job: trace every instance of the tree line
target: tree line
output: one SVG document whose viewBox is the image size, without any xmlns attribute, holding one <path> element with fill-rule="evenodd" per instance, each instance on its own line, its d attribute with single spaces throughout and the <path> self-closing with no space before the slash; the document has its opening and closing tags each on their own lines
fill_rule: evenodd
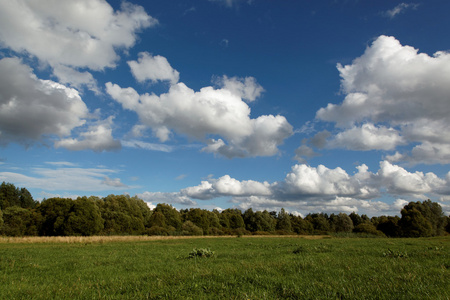
<svg viewBox="0 0 450 300">
<path fill-rule="evenodd" d="M 440 205 L 430 200 L 408 203 L 401 211 L 401 216 L 383 216 L 370 218 L 366 215 L 340 213 L 336 214 L 316 213 L 309 214 L 303 218 L 286 212 L 282 207 L 281 212 L 269 211 L 254 211 L 250 208 L 243 212 L 238 209 L 231 208 L 220 211 L 195 208 L 178 210 L 167 204 L 159 204 L 151 210 L 141 198 L 124 195 L 110 195 L 104 198 L 94 197 L 80 197 L 75 200 L 68 198 L 53 198 L 45 199 L 41 202 L 35 201 L 26 188 L 16 188 L 13 184 L 3 182 L 0 186 L 0 235 L 9 236 L 81 236 L 104 235 L 234 235 L 257 234 L 261 235 L 272 234 L 307 234 L 354 233 L 359 235 L 397 237 L 421 237 L 438 236 L 450 233 L 450 216 L 445 216 Z"/>
</svg>

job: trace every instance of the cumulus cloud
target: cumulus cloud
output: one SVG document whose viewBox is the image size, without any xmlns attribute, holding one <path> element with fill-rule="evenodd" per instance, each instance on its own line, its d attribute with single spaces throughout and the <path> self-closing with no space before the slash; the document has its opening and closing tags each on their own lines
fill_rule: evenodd
<svg viewBox="0 0 450 300">
<path fill-rule="evenodd" d="M 68 84 L 75 88 L 80 90 L 85 86 L 90 90 L 97 94 L 100 94 L 100 90 L 98 86 L 96 81 L 91 73 L 86 71 L 84 72 L 80 72 L 70 67 L 62 65 L 56 65 L 53 70 L 54 75 L 58 78 L 59 82 L 63 84 Z"/>
<path fill-rule="evenodd" d="M 359 127 L 353 127 L 337 134 L 328 144 L 329 147 L 334 148 L 345 148 L 351 150 L 358 150 L 362 151 L 373 150 L 392 150 L 404 143 L 403 139 L 395 129 L 382 126 L 377 127 L 369 122 Z"/>
<path fill-rule="evenodd" d="M 28 0 L 19 0 L 17 1 L 1 1 L 0 12 L 0 39 L 4 45 L 17 52 L 25 51 L 35 56 L 39 59 L 52 65 L 60 64 L 75 67 L 85 67 L 95 70 L 101 70 L 107 67 L 114 67 L 119 57 L 116 52 L 116 48 L 128 48 L 134 45 L 136 40 L 136 31 L 157 24 L 157 20 L 148 15 L 142 7 L 124 1 L 120 11 L 115 11 L 105 0 L 57 1 L 45 0 L 37 2 Z"/>
<path fill-rule="evenodd" d="M 36 77 L 31 68 L 25 65 L 17 58 L 2 58 L 0 62 L 0 140 L 3 145 L 12 142 L 27 144 L 37 141 L 42 141 L 45 137 L 54 135 L 62 137 L 70 135 L 73 129 L 83 125 L 89 114 L 88 109 L 77 91 L 55 82 L 48 80 L 42 80 Z"/>
<path fill-rule="evenodd" d="M 232 203 L 242 209 L 252 208 L 258 210 L 277 210 L 282 207 L 304 213 L 315 212 L 349 212 L 355 211 L 373 215 L 386 214 L 398 214 L 401 207 L 409 201 L 423 200 L 432 196 L 436 197 L 443 201 L 449 197 L 450 172 L 445 178 L 440 178 L 433 173 L 410 172 L 400 166 L 394 165 L 386 161 L 381 161 L 379 170 L 375 173 L 370 171 L 366 165 L 357 166 L 357 170 L 352 176 L 341 168 L 330 169 L 322 165 L 312 167 L 305 164 L 295 164 L 283 180 L 271 183 L 246 180 L 241 181 L 226 175 L 217 179 L 211 178 L 203 181 L 198 185 L 183 189 L 176 195 L 201 200 L 209 200 L 220 197 L 230 197 Z M 384 197 L 396 198 L 391 204 L 378 200 Z"/>
<path fill-rule="evenodd" d="M 138 61 L 127 61 L 133 75 L 139 82 L 143 82 L 148 80 L 152 82 L 163 81 L 168 81 L 174 84 L 178 82 L 179 78 L 179 72 L 173 69 L 165 57 L 159 56 L 153 56 L 147 52 L 140 52 L 139 55 Z"/>
<path fill-rule="evenodd" d="M 293 134 L 292 127 L 283 116 L 263 115 L 254 119 L 250 118 L 250 109 L 240 96 L 224 88 L 218 90 L 211 87 L 204 87 L 198 93 L 189 88 L 183 83 L 172 85 L 167 93 L 158 96 L 154 94 L 146 94 L 140 95 L 132 88 L 123 88 L 109 82 L 106 86 L 107 93 L 125 108 L 134 111 L 138 114 L 141 123 L 151 127 L 155 135 L 163 142 L 167 141 L 170 137 L 172 130 L 176 132 L 198 140 L 208 142 L 203 151 L 217 153 L 228 157 L 259 156 L 269 156 L 278 153 L 278 146 L 283 143 L 285 139 Z M 220 135 L 219 139 L 213 138 Z"/>
<path fill-rule="evenodd" d="M 224 76 L 216 79 L 214 82 L 224 89 L 226 89 L 243 99 L 251 102 L 255 100 L 264 92 L 263 86 L 259 85 L 254 77 L 247 77 L 243 78 L 235 77 L 228 78 L 225 74 Z"/>
<path fill-rule="evenodd" d="M 75 151 L 85 150 L 87 149 L 96 151 L 96 152 L 117 150 L 121 148 L 121 144 L 120 141 L 114 139 L 112 135 L 112 131 L 113 117 L 110 117 L 105 120 L 98 121 L 94 124 L 88 127 L 87 131 L 81 132 L 78 138 L 65 138 L 55 142 L 55 147 L 58 148 L 60 147 Z"/>
<path fill-rule="evenodd" d="M 450 107 L 448 103 L 448 96 L 450 92 L 450 53 L 439 51 L 432 56 L 422 53 L 410 46 L 403 46 L 394 37 L 380 36 L 368 47 L 363 55 L 355 60 L 349 65 L 343 66 L 338 63 L 338 69 L 340 73 L 342 90 L 346 95 L 344 101 L 340 104 L 331 104 L 319 110 L 316 115 L 317 119 L 335 123 L 337 127 L 342 130 L 332 141 L 330 146 L 341 146 L 348 142 L 345 148 L 359 150 L 392 150 L 398 145 L 414 143 L 418 144 L 411 154 L 401 156 L 412 163 L 449 163 L 448 150 L 450 143 L 449 138 L 442 132 L 450 128 Z"/>
</svg>

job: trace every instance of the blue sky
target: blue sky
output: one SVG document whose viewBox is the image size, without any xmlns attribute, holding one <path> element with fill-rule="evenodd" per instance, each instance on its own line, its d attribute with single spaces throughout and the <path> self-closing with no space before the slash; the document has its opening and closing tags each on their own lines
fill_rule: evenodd
<svg viewBox="0 0 450 300">
<path fill-rule="evenodd" d="M 446 212 L 450 213 L 450 134 L 450 40 L 444 37 L 450 26 L 447 15 L 450 5 L 447 1 L 406 2 L 396 1 L 250 1 L 228 0 L 168 1 L 113 1 L 91 0 L 69 1 L 8 1 L 0 0 L 0 179 L 30 190 L 35 199 L 116 194 L 136 195 L 152 206 L 164 201 L 178 208 L 200 207 L 208 209 L 229 207 L 277 210 L 283 207 L 290 212 L 305 215 L 311 212 L 356 212 L 371 215 L 396 215 L 407 202 L 431 199 L 440 203 Z"/>
</svg>

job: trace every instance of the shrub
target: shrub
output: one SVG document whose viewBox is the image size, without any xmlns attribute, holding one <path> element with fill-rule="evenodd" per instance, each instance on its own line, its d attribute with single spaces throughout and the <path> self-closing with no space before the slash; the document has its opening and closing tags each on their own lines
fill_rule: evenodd
<svg viewBox="0 0 450 300">
<path fill-rule="evenodd" d="M 216 252 L 212 251 L 208 248 L 199 248 L 201 249 L 194 248 L 189 254 L 188 258 L 205 257 L 213 257 L 215 253 Z"/>
</svg>

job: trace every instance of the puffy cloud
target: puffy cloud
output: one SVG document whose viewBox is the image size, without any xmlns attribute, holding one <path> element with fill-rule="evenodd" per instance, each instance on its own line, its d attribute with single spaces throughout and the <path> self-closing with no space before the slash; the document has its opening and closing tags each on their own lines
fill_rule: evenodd
<svg viewBox="0 0 450 300">
<path fill-rule="evenodd" d="M 58 77 L 60 83 L 65 84 L 69 84 L 75 88 L 80 89 L 85 86 L 90 90 L 97 94 L 100 94 L 100 91 L 96 81 L 91 73 L 87 72 L 80 72 L 70 67 L 62 65 L 55 66 L 53 71 L 55 76 Z"/>
<path fill-rule="evenodd" d="M 448 103 L 448 96 L 450 92 L 450 54 L 442 51 L 436 53 L 432 56 L 422 53 L 410 46 L 403 46 L 394 37 L 380 36 L 368 47 L 363 55 L 355 60 L 349 65 L 343 66 L 339 64 L 338 69 L 342 78 L 341 82 L 342 90 L 346 95 L 344 100 L 340 105 L 330 104 L 317 112 L 316 117 L 322 121 L 335 122 L 337 127 L 345 129 L 334 138 L 335 145 L 342 145 L 350 139 L 350 145 L 360 150 L 378 149 L 383 150 L 390 150 L 403 143 L 420 143 L 412 156 L 406 156 L 411 163 L 449 163 L 450 161 L 446 153 L 450 142 L 448 137 L 442 134 L 450 125 L 450 107 Z M 434 148 L 439 155 L 434 161 L 428 159 L 429 156 L 421 153 L 421 149 L 425 149 L 430 153 L 427 142 L 432 143 Z"/>
<path fill-rule="evenodd" d="M 398 214 L 400 210 L 407 202 L 421 200 L 431 196 L 438 197 L 442 202 L 450 198 L 450 173 L 444 178 L 440 178 L 433 173 L 409 172 L 403 168 L 385 161 L 381 161 L 379 170 L 375 173 L 369 171 L 367 166 L 363 164 L 357 167 L 357 172 L 351 175 L 341 168 L 330 169 L 322 165 L 314 167 L 303 164 L 294 165 L 284 180 L 272 183 L 252 181 L 240 181 L 227 175 L 221 177 L 217 179 L 211 178 L 202 182 L 198 185 L 183 189 L 178 193 L 189 198 L 204 200 L 209 200 L 220 197 L 230 197 L 232 203 L 244 210 L 250 207 L 257 210 L 277 210 L 282 207 L 306 214 L 312 212 L 350 212 L 355 211 L 372 215 L 387 214 Z M 385 197 L 396 198 L 391 204 L 380 200 Z M 398 199 L 400 195 L 403 199 Z"/>
<path fill-rule="evenodd" d="M 314 152 L 314 150 L 310 147 L 306 145 L 301 145 L 300 147 L 295 150 L 295 155 L 294 159 L 302 163 L 306 162 L 306 159 L 314 157 L 319 155 L 318 153 Z"/>
<path fill-rule="evenodd" d="M 184 189 L 180 192 L 192 198 L 204 200 L 224 196 L 238 196 L 261 195 L 270 195 L 270 185 L 266 182 L 259 182 L 250 180 L 246 181 L 239 181 L 226 175 L 216 180 L 202 181 L 200 185 Z"/>
<path fill-rule="evenodd" d="M 383 187 L 385 187 L 390 194 L 399 195 L 422 195 L 432 193 L 437 193 L 445 187 L 449 183 L 445 180 L 440 178 L 433 173 L 425 173 L 419 172 L 411 173 L 399 166 L 390 163 L 386 161 L 380 162 L 380 169 L 377 174 L 382 182 Z"/>
<path fill-rule="evenodd" d="M 26 66 L 17 58 L 2 58 L 0 62 L 0 139 L 2 144 L 7 144 L 11 142 L 15 142 L 28 144 L 35 141 L 42 141 L 46 136 L 56 135 L 60 137 L 70 135 L 74 128 L 83 125 L 89 114 L 87 107 L 76 90 L 52 81 L 38 79 L 30 67 Z"/>
<path fill-rule="evenodd" d="M 133 75 L 139 82 L 143 82 L 149 79 L 151 82 L 164 81 L 169 81 L 173 84 L 177 83 L 179 79 L 179 72 L 173 69 L 165 57 L 159 56 L 153 56 L 147 52 L 140 52 L 139 55 L 138 61 L 129 61 L 127 62 L 131 70 Z"/>
<path fill-rule="evenodd" d="M 370 150 L 393 150 L 399 145 L 404 143 L 403 139 L 395 129 L 382 126 L 377 127 L 367 122 L 360 127 L 353 127 L 337 134 L 328 144 L 329 147 L 334 148 L 345 148 L 351 150 L 359 150 L 363 151 Z"/>
<path fill-rule="evenodd" d="M 248 77 L 242 78 L 236 77 L 228 78 L 225 74 L 222 78 L 217 78 L 215 82 L 224 89 L 226 89 L 245 100 L 247 100 L 251 102 L 255 100 L 264 92 L 263 86 L 259 85 L 254 77 Z"/>
<path fill-rule="evenodd" d="M 264 115 L 254 119 L 250 119 L 250 108 L 239 96 L 226 89 L 215 89 L 211 87 L 204 87 L 197 93 L 181 82 L 171 86 L 168 92 L 159 96 L 152 94 L 139 95 L 133 88 L 123 88 L 110 82 L 106 84 L 107 93 L 125 108 L 134 111 L 138 114 L 140 122 L 152 128 L 155 135 L 163 142 L 168 140 L 172 130 L 176 132 L 201 141 L 213 136 L 219 136 L 224 139 L 210 139 L 204 151 L 217 153 L 228 157 L 245 156 L 269 156 L 277 153 L 279 145 L 283 143 L 285 139 L 293 134 L 292 127 L 283 116 Z"/>
<path fill-rule="evenodd" d="M 2 1 L 0 5 L 0 39 L 4 46 L 8 47 L 17 52 L 25 51 L 35 56 L 40 60 L 48 63 L 53 66 L 60 64 L 75 67 L 85 67 L 94 70 L 101 70 L 107 67 L 114 67 L 119 57 L 116 53 L 117 48 L 128 48 L 134 45 L 136 38 L 135 31 L 154 25 L 158 22 L 148 15 L 141 6 L 135 5 L 124 1 L 120 11 L 115 11 L 105 0 L 79 0 L 61 1 L 43 0 L 38 2 L 30 0 L 19 0 L 17 1 Z"/>
<path fill-rule="evenodd" d="M 80 138 L 66 138 L 55 142 L 55 147 L 57 148 L 62 147 L 70 150 L 77 151 L 89 149 L 97 152 L 106 151 L 110 151 L 120 149 L 121 145 L 120 141 L 116 140 L 112 137 L 112 129 L 113 117 L 109 117 L 107 120 L 99 121 L 92 125 L 88 127 L 88 130 L 79 134 Z"/>
</svg>

